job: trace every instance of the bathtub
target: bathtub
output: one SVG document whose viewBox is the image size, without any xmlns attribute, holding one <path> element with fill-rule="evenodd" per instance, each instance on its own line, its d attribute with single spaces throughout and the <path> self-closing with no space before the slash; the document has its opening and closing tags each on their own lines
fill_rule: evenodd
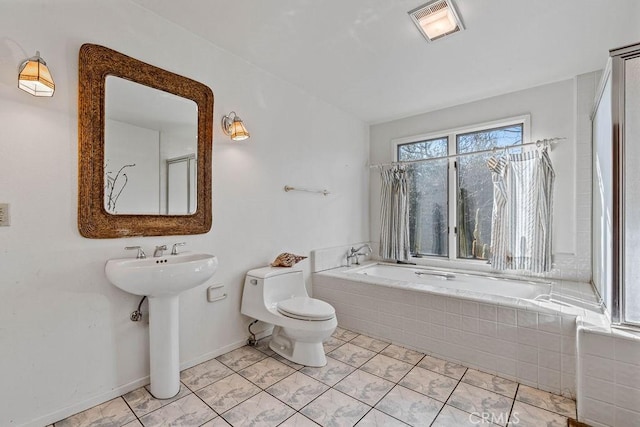
<svg viewBox="0 0 640 427">
<path fill-rule="evenodd" d="M 339 326 L 428 354 L 551 392 L 575 397 L 576 383 L 576 318 L 585 315 L 585 308 L 554 303 L 559 296 L 569 300 L 590 300 L 595 297 L 590 284 L 564 281 L 550 282 L 509 277 L 499 278 L 486 274 L 409 265 L 400 265 L 377 262 L 368 262 L 360 266 L 331 268 L 324 270 L 312 269 L 312 290 L 314 297 L 325 300 L 333 305 L 336 310 Z M 324 254 L 314 265 L 326 267 L 330 258 Z"/>
<path fill-rule="evenodd" d="M 406 287 L 416 290 L 423 288 L 427 290 L 435 290 L 435 288 L 464 291 L 488 295 L 507 297 L 534 300 L 547 297 L 551 291 L 551 282 L 524 281 L 520 279 L 502 278 L 480 274 L 450 271 L 405 265 L 378 263 L 373 263 L 368 265 L 345 271 L 345 274 L 357 274 L 375 278 L 386 279 L 406 283 Z"/>
</svg>

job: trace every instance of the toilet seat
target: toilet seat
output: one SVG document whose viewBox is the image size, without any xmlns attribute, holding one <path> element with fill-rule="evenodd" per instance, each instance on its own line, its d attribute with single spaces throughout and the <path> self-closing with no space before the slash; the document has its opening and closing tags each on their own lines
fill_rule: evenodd
<svg viewBox="0 0 640 427">
<path fill-rule="evenodd" d="M 318 321 L 322 321 L 329 320 L 335 317 L 335 310 L 331 305 L 323 301 L 317 299 L 306 297 L 295 297 L 279 302 L 277 305 L 278 312 L 287 317 L 301 320 Z"/>
</svg>

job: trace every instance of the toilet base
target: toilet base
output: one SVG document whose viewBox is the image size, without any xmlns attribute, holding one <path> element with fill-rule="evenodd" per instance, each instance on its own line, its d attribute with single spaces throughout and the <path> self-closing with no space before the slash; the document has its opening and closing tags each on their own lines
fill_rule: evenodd
<svg viewBox="0 0 640 427">
<path fill-rule="evenodd" d="M 315 338 L 321 341 L 307 342 L 292 339 L 287 335 L 282 327 L 276 326 L 274 329 L 269 347 L 276 353 L 288 360 L 301 365 L 313 367 L 321 367 L 326 366 L 327 362 L 322 343 L 323 336 Z"/>
</svg>

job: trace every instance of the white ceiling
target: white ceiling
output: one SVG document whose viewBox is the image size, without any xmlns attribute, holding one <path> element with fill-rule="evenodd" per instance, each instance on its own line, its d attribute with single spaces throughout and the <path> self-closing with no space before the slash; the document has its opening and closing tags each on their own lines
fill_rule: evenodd
<svg viewBox="0 0 640 427">
<path fill-rule="evenodd" d="M 609 49 L 640 41 L 640 1 L 629 0 L 453 0 L 467 30 L 428 44 L 406 14 L 427 0 L 132 0 L 137 3 L 257 66 L 348 112 L 369 123 L 381 122 L 569 78 L 604 67 Z"/>
</svg>

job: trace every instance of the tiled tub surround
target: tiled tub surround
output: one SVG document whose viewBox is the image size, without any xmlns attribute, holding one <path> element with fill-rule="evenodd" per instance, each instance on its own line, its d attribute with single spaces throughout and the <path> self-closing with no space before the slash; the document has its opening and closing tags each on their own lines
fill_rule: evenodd
<svg viewBox="0 0 640 427">
<path fill-rule="evenodd" d="M 178 396 L 167 400 L 155 400 L 144 387 L 56 423 L 56 427 L 117 426 L 178 426 L 182 427 L 199 426 L 216 427 L 229 426 L 340 426 L 425 426 L 442 427 L 514 425 L 527 426 L 566 426 L 568 417 L 575 418 L 575 401 L 460 365 L 339 328 L 325 344 L 328 360 L 327 366 L 322 368 L 305 367 L 289 362 L 274 354 L 268 347 L 268 339 L 262 340 L 257 348 L 243 347 L 183 371 L 181 375 L 182 388 Z"/>
<path fill-rule="evenodd" d="M 313 295 L 334 305 L 341 326 L 400 345 L 450 360 L 540 389 L 571 397 L 576 396 L 576 317 L 599 320 L 602 316 L 596 297 L 590 285 L 586 283 L 563 281 L 554 282 L 551 286 L 550 300 L 529 300 L 477 292 L 416 285 L 412 283 L 357 274 L 358 268 L 339 268 L 313 273 Z"/>
<path fill-rule="evenodd" d="M 611 328 L 606 324 L 595 326 L 586 322 L 578 321 L 578 334 L 578 411 L 579 419 L 593 427 L 612 426 L 640 426 L 640 332 Z"/>
</svg>

